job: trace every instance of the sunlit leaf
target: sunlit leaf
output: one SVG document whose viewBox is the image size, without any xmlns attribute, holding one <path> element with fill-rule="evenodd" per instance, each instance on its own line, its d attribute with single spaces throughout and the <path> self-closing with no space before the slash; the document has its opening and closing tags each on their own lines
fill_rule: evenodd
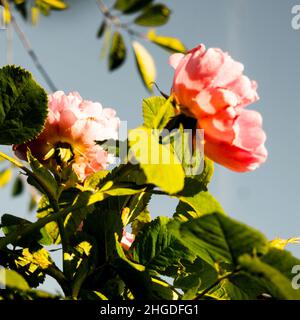
<svg viewBox="0 0 300 320">
<path fill-rule="evenodd" d="M 156 69 L 154 61 L 152 57 L 145 47 L 144 47 L 138 42 L 133 40 L 132 44 L 136 60 L 136 64 L 140 75 L 143 82 L 146 88 L 150 91 L 152 91 L 153 85 L 155 81 L 156 77 Z"/>
<path fill-rule="evenodd" d="M 167 124 L 171 118 L 175 116 L 175 110 L 170 100 L 163 97 L 150 97 L 143 100 L 143 111 L 144 125 L 149 128 L 160 129 L 164 129 Z"/>
<path fill-rule="evenodd" d="M 48 4 L 53 9 L 59 10 L 63 10 L 67 8 L 68 7 L 66 3 L 64 1 L 56 0 L 40 0 L 46 4 Z"/>
<path fill-rule="evenodd" d="M 33 25 L 36 25 L 38 22 L 39 18 L 39 14 L 40 12 L 38 7 L 33 6 L 31 9 L 31 20 Z"/>
<path fill-rule="evenodd" d="M 16 272 L 17 271 L 5 269 L 3 268 L 4 269 L 0 269 L 0 287 L 7 287 L 15 289 L 24 290 L 29 290 L 30 288 L 29 286 L 23 277 Z"/>
<path fill-rule="evenodd" d="M 8 184 L 10 181 L 12 177 L 12 170 L 13 169 L 10 168 L 0 171 L 0 188 L 1 188 Z"/>
<path fill-rule="evenodd" d="M 177 38 L 158 35 L 157 35 L 154 30 L 150 30 L 147 35 L 148 39 L 152 42 L 166 50 L 172 53 L 185 53 L 186 49 L 183 43 Z"/>
<path fill-rule="evenodd" d="M 164 191 L 170 194 L 173 194 L 181 191 L 184 185 L 184 172 L 182 167 L 176 156 L 167 145 L 163 145 L 159 143 L 159 138 L 156 133 L 151 130 L 141 126 L 140 128 L 129 131 L 129 137 L 130 153 L 134 160 L 138 162 L 146 177 L 146 183 L 155 185 Z"/>
</svg>

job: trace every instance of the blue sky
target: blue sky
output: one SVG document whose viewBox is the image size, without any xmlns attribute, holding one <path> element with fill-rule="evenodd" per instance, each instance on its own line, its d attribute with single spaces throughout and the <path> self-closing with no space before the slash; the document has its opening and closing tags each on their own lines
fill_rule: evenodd
<svg viewBox="0 0 300 320">
<path fill-rule="evenodd" d="M 182 39 L 189 49 L 202 42 L 208 47 L 219 47 L 230 53 L 233 58 L 245 64 L 245 74 L 258 82 L 260 101 L 251 107 L 261 112 L 264 119 L 264 127 L 268 137 L 267 144 L 269 155 L 267 163 L 254 172 L 243 174 L 234 173 L 217 165 L 210 190 L 221 203 L 228 214 L 266 233 L 269 238 L 281 237 L 286 238 L 300 235 L 299 187 L 300 169 L 299 165 L 300 149 L 299 139 L 300 135 L 299 117 L 300 86 L 299 75 L 300 31 L 293 30 L 291 26 L 291 9 L 297 2 L 290 0 L 228 0 L 224 1 L 216 0 L 165 0 L 173 12 L 170 22 L 165 26 L 156 31 L 164 35 L 177 36 Z M 113 73 L 108 73 L 106 60 L 100 60 L 101 43 L 95 36 L 102 18 L 94 0 L 72 0 L 69 11 L 53 13 L 50 18 L 41 18 L 38 27 L 33 27 L 29 24 L 20 23 L 38 55 L 59 89 L 66 91 L 79 91 L 84 98 L 101 102 L 105 106 L 115 107 L 121 120 L 127 120 L 131 129 L 141 123 L 141 100 L 148 95 L 141 83 L 136 72 L 131 50 L 127 63 L 119 70 Z M 155 57 L 158 71 L 157 83 L 162 91 L 168 92 L 171 86 L 173 70 L 167 65 L 168 54 L 147 43 L 145 45 Z M 16 213 L 22 216 L 28 216 L 26 209 L 28 199 L 25 195 L 15 201 L 10 200 L 10 186 L 0 191 L 1 213 Z M 14 35 L 13 62 L 30 70 L 38 81 L 47 88 L 16 36 Z M 176 203 L 172 200 L 156 197 L 151 207 L 153 215 L 161 215 L 172 214 Z M 0 30 L 0 65 L 6 64 L 6 33 Z M 289 248 L 300 257 L 300 247 L 294 246 Z M 48 288 L 54 288 L 53 284 L 48 284 Z"/>
</svg>

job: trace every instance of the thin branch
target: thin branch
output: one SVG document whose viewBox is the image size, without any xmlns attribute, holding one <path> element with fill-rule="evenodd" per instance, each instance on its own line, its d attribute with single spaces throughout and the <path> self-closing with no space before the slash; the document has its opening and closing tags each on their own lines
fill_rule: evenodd
<svg viewBox="0 0 300 320">
<path fill-rule="evenodd" d="M 23 46 L 32 60 L 38 70 L 44 79 L 48 86 L 51 91 L 53 92 L 57 91 L 57 89 L 55 85 L 51 79 L 49 75 L 41 63 L 37 55 L 31 46 L 29 41 L 25 34 L 22 30 L 13 15 L 11 18 L 11 22 Z"/>
<path fill-rule="evenodd" d="M 140 38 L 145 40 L 149 40 L 147 36 L 130 28 L 128 24 L 126 24 L 122 23 L 120 19 L 115 15 L 113 15 L 110 11 L 110 9 L 106 6 L 102 0 L 96 0 L 96 1 L 98 4 L 100 10 L 105 18 L 107 19 L 114 25 L 118 28 L 120 28 L 126 31 L 131 36 L 139 37 Z"/>
</svg>

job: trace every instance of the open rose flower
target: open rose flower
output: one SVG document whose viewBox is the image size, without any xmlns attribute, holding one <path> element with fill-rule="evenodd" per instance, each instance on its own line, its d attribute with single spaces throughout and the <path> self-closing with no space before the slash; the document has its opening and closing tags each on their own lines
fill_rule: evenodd
<svg viewBox="0 0 300 320">
<path fill-rule="evenodd" d="M 70 152 L 62 155 L 70 164 L 80 180 L 83 181 L 88 175 L 105 168 L 114 160 L 113 156 L 109 154 L 100 146 L 95 143 L 95 140 L 117 139 L 120 120 L 115 115 L 115 110 L 108 108 L 103 108 L 100 103 L 83 100 L 77 92 L 73 92 L 66 95 L 63 91 L 58 91 L 48 97 L 48 117 L 43 132 L 35 139 L 27 144 L 15 145 L 13 148 L 17 156 L 26 161 L 26 153 L 28 146 L 33 155 L 40 161 L 47 165 L 52 157 L 55 156 L 55 150 L 66 150 Z"/>
<path fill-rule="evenodd" d="M 260 164 L 266 161 L 267 151 L 264 145 L 266 136 L 262 128 L 262 117 L 257 111 L 244 109 L 247 105 L 258 100 L 257 83 L 248 79 L 243 73 L 244 68 L 242 64 L 233 60 L 228 54 L 219 49 L 211 48 L 207 50 L 204 45 L 200 45 L 184 55 L 178 53 L 171 56 L 169 62 L 175 71 L 172 89 L 172 93 L 184 113 L 197 119 L 199 128 L 204 129 L 205 141 L 205 154 L 214 161 L 232 170 L 240 172 L 255 170 Z"/>
</svg>

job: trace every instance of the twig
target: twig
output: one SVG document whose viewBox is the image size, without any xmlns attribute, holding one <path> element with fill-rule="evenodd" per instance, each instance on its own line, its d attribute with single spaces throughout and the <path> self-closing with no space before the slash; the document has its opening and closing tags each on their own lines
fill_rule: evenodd
<svg viewBox="0 0 300 320">
<path fill-rule="evenodd" d="M 149 40 L 147 36 L 130 28 L 127 24 L 122 23 L 120 19 L 115 15 L 113 15 L 110 11 L 110 9 L 106 6 L 102 0 L 96 0 L 96 1 L 98 4 L 100 10 L 105 18 L 107 19 L 114 25 L 118 28 L 121 28 L 125 30 L 131 36 L 133 36 L 141 38 L 145 40 Z"/>
<path fill-rule="evenodd" d="M 38 70 L 46 82 L 50 90 L 53 92 L 57 91 L 57 89 L 55 85 L 51 79 L 49 75 L 41 63 L 37 55 L 31 46 L 25 34 L 20 27 L 17 22 L 13 15 L 11 18 L 11 22 L 23 46 L 32 60 Z"/>
</svg>

